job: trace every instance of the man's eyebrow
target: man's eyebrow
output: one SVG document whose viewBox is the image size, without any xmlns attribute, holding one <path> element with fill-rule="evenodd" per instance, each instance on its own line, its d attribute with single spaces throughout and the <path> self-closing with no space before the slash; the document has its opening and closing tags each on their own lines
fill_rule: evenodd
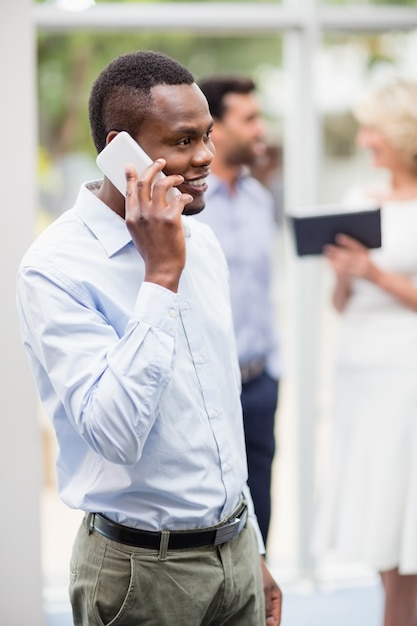
<svg viewBox="0 0 417 626">
<path fill-rule="evenodd" d="M 174 132 L 177 134 L 184 135 L 193 135 L 197 134 L 197 130 L 195 127 L 187 126 L 184 126 L 176 128 Z"/>
<path fill-rule="evenodd" d="M 194 126 L 182 126 L 175 129 L 174 128 L 174 133 L 177 135 L 198 136 L 201 132 L 200 129 Z M 205 132 L 212 130 L 214 123 L 212 119 L 206 128 Z"/>
</svg>

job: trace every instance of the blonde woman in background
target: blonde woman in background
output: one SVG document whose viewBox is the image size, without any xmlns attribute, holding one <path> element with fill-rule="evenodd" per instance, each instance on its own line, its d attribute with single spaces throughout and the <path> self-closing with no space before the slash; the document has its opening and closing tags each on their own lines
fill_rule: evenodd
<svg viewBox="0 0 417 626">
<path fill-rule="evenodd" d="M 357 187 L 349 196 L 352 203 L 374 202 L 381 207 L 382 231 L 382 248 L 370 251 L 353 239 L 340 235 L 336 245 L 326 248 L 325 254 L 335 274 L 334 305 L 342 315 L 334 382 L 334 426 L 329 470 L 326 475 L 313 538 L 313 550 L 318 555 L 330 550 L 344 559 L 364 562 L 380 573 L 385 596 L 384 626 L 417 626 L 417 84 L 408 80 L 396 79 L 369 92 L 355 108 L 354 113 L 359 124 L 358 145 L 370 152 L 375 167 L 385 169 L 389 175 L 386 182 Z"/>
</svg>

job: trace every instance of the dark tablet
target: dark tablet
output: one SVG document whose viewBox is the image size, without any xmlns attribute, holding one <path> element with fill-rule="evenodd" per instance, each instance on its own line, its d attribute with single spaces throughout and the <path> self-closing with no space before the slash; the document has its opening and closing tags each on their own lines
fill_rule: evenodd
<svg viewBox="0 0 417 626">
<path fill-rule="evenodd" d="M 333 207 L 333 212 L 328 208 L 319 215 L 320 207 L 316 207 L 302 213 L 290 215 L 295 241 L 296 251 L 298 256 L 322 254 L 323 248 L 326 244 L 335 243 L 335 236 L 342 233 L 351 236 L 369 248 L 379 248 L 381 244 L 381 219 L 380 208 L 376 208 L 361 210 L 350 210 L 346 207 Z"/>
</svg>

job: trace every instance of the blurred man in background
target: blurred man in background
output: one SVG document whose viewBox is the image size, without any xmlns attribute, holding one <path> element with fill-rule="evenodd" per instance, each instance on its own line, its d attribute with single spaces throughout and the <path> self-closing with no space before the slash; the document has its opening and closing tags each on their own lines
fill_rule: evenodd
<svg viewBox="0 0 417 626">
<path fill-rule="evenodd" d="M 229 265 L 233 314 L 242 379 L 242 400 L 250 486 L 260 527 L 265 543 L 267 539 L 271 512 L 271 472 L 275 449 L 274 427 L 278 398 L 278 383 L 281 372 L 281 359 L 275 312 L 271 295 L 273 278 L 273 247 L 275 240 L 274 200 L 271 193 L 249 173 L 249 168 L 264 154 L 266 147 L 263 138 L 265 130 L 257 97 L 255 83 L 249 78 L 234 76 L 219 76 L 205 79 L 198 84 L 207 98 L 214 123 L 212 137 L 216 152 L 212 163 L 206 196 L 206 210 L 197 217 L 211 226 L 221 243 Z"/>
</svg>

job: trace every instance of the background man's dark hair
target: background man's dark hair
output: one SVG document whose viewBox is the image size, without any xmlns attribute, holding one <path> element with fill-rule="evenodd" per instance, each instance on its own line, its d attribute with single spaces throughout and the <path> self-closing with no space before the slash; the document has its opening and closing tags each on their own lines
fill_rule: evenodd
<svg viewBox="0 0 417 626">
<path fill-rule="evenodd" d="M 111 130 L 125 130 L 135 137 L 152 106 L 151 88 L 160 85 L 166 85 L 191 84 L 195 82 L 193 76 L 188 69 L 177 61 L 161 53 L 150 51 L 135 51 L 121 56 L 112 61 L 100 74 L 94 82 L 89 99 L 89 115 L 92 138 L 98 153 L 104 148 L 107 135 Z"/>
<path fill-rule="evenodd" d="M 230 93 L 247 94 L 255 91 L 256 86 L 253 80 L 247 77 L 233 76 L 218 76 L 204 79 L 199 82 L 199 86 L 206 97 L 208 101 L 210 111 L 213 118 L 222 119 L 227 107 L 225 101 L 225 96 Z"/>
</svg>

